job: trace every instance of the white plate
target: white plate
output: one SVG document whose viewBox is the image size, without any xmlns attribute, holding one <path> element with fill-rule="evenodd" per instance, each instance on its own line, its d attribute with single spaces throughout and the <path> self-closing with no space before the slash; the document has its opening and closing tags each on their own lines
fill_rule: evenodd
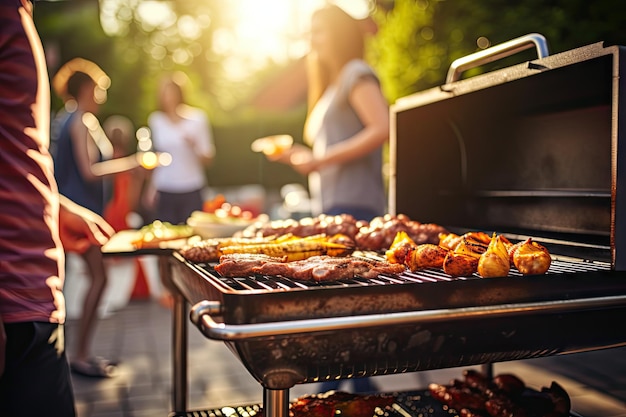
<svg viewBox="0 0 626 417">
<path fill-rule="evenodd" d="M 204 220 L 194 217 L 189 217 L 186 223 L 193 228 L 194 233 L 205 239 L 211 238 L 232 237 L 235 233 L 248 227 L 252 222 L 245 221 L 221 222 L 213 222 Z"/>
</svg>

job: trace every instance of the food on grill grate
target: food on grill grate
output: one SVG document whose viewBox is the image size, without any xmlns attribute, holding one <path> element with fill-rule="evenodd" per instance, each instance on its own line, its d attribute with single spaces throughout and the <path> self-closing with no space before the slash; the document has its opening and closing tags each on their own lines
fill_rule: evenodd
<svg viewBox="0 0 626 417">
<path fill-rule="evenodd" d="M 445 273 L 453 277 L 469 276 L 477 272 L 479 260 L 482 254 L 486 252 L 488 246 L 480 237 L 475 234 L 469 233 L 462 236 L 461 240 L 455 248 L 447 253 L 443 263 L 443 269 Z"/>
<path fill-rule="evenodd" d="M 434 224 L 425 224 L 412 220 L 408 216 L 401 214 L 394 216 L 388 214 L 384 216 L 376 217 L 370 221 L 356 220 L 353 216 L 345 214 L 333 216 L 323 214 L 312 218 L 279 220 L 263 223 L 255 223 L 244 230 L 241 235 L 247 237 L 277 235 L 289 233 L 301 237 L 319 234 L 333 235 L 338 234 L 345 235 L 355 240 L 357 249 L 363 250 L 380 251 L 388 249 L 399 231 L 404 231 L 417 243 L 438 243 L 438 234 L 447 232 L 444 227 Z"/>
<path fill-rule="evenodd" d="M 430 223 L 421 223 L 411 219 L 407 216 L 399 213 L 397 216 L 387 215 L 375 218 L 366 226 L 360 228 L 355 238 L 357 248 L 362 250 L 381 251 L 388 249 L 392 244 L 398 232 L 404 231 L 416 244 L 431 243 L 439 243 L 439 234 L 448 232 L 445 228 L 439 225 Z"/>
<path fill-rule="evenodd" d="M 219 260 L 220 256 L 227 254 L 245 253 L 250 254 L 262 254 L 290 261 L 303 259 L 317 255 L 346 256 L 352 253 L 354 249 L 354 240 L 344 235 L 336 235 L 332 236 L 318 235 L 303 237 L 299 237 L 292 235 L 283 235 L 276 237 L 238 238 L 208 239 L 188 245 L 180 250 L 181 255 L 186 259 L 193 262 L 213 262 Z"/>
<path fill-rule="evenodd" d="M 278 263 L 282 263 L 287 262 L 285 258 L 279 258 L 261 254 L 229 254 L 220 256 L 220 263 L 215 266 L 215 270 L 223 276 L 230 277 L 245 277 L 256 273 L 255 271 L 267 262 Z"/>
<path fill-rule="evenodd" d="M 257 222 L 247 228 L 240 233 L 244 237 L 250 237 L 291 234 L 296 236 L 303 237 L 322 234 L 330 235 L 341 234 L 349 237 L 354 238 L 360 227 L 368 224 L 368 221 L 361 221 L 348 214 L 334 215 L 327 215 L 323 214 L 315 217 L 309 217 L 298 220 L 293 219 L 275 220 L 268 222 Z"/>
<path fill-rule="evenodd" d="M 192 228 L 186 225 L 176 225 L 166 222 L 155 220 L 155 221 L 139 229 L 137 238 L 131 242 L 135 249 L 159 248 L 161 243 L 191 237 L 193 234 Z"/>
<path fill-rule="evenodd" d="M 463 380 L 456 379 L 447 385 L 432 383 L 428 387 L 431 394 L 437 400 L 458 411 L 460 416 L 467 417 L 565 417 L 569 416 L 571 405 L 569 397 L 565 390 L 554 381 L 549 388 L 543 387 L 540 392 L 527 389 L 524 382 L 513 374 L 501 374 L 496 376 L 491 380 L 481 373 L 474 370 L 468 370 L 463 373 Z"/>
<path fill-rule="evenodd" d="M 278 242 L 278 238 L 275 236 L 268 236 L 270 237 L 250 238 L 218 238 L 206 239 L 189 244 L 180 249 L 179 251 L 186 260 L 197 263 L 202 263 L 218 261 L 221 255 L 222 255 L 221 248 L 226 246 L 241 245 L 249 244 L 254 245 L 263 243 Z"/>
<path fill-rule="evenodd" d="M 428 268 L 443 268 L 445 258 L 450 251 L 435 244 L 423 244 L 415 247 L 407 258 L 407 265 L 411 271 L 415 272 L 416 271 Z"/>
<path fill-rule="evenodd" d="M 390 407 L 395 401 L 395 397 L 391 395 L 380 394 L 374 395 L 350 394 L 352 393 L 330 391 L 329 393 L 302 396 L 290 405 L 290 417 L 334 417 L 338 415 L 353 417 L 371 417 L 378 414 L 375 410 L 378 408 L 384 411 L 386 407 Z"/>
<path fill-rule="evenodd" d="M 442 269 L 445 273 L 453 277 L 471 276 L 476 273 L 483 278 L 498 277 L 507 277 L 513 265 L 524 275 L 541 274 L 547 272 L 551 263 L 551 255 L 545 247 L 529 239 L 513 244 L 504 236 L 493 233 L 491 237 L 483 232 L 469 232 L 460 236 L 453 233 L 439 233 L 439 244 L 416 244 L 406 232 L 399 231 L 384 256 L 390 263 L 404 264 L 411 272 L 432 268 Z"/>
<path fill-rule="evenodd" d="M 346 236 L 339 235 L 337 236 L 316 235 L 307 237 L 295 237 L 278 242 L 273 242 L 249 245 L 222 246 L 220 250 L 222 254 L 255 253 L 262 254 L 274 257 L 286 257 L 286 261 L 295 261 L 304 259 L 314 256 L 325 255 L 341 257 L 351 254 L 354 250 L 354 246 Z"/>
<path fill-rule="evenodd" d="M 511 247 L 509 254 L 510 260 L 523 275 L 540 274 L 544 273 L 549 269 L 551 262 L 551 257 L 548 250 L 542 245 L 529 238 L 525 241 L 519 242 Z"/>
<path fill-rule="evenodd" d="M 477 269 L 478 274 L 483 278 L 500 277 L 504 277 L 508 276 L 510 269 L 510 262 L 506 244 L 503 236 L 494 233 L 486 251 L 480 256 Z"/>
<path fill-rule="evenodd" d="M 350 257 L 315 256 L 302 260 L 287 262 L 263 256 L 256 257 L 243 254 L 230 254 L 221 256 L 219 264 L 215 266 L 215 270 L 223 276 L 228 277 L 241 277 L 257 274 L 273 276 L 281 276 L 292 279 L 308 281 L 323 282 L 359 277 L 368 279 L 375 278 L 381 275 L 396 275 L 405 271 L 405 267 L 400 264 L 393 264 L 383 261 Z"/>
</svg>

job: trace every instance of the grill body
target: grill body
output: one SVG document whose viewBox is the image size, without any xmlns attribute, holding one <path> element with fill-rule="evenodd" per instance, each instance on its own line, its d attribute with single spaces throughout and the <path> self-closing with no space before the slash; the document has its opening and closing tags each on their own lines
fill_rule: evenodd
<svg viewBox="0 0 626 417">
<path fill-rule="evenodd" d="M 599 43 L 441 86 L 398 100 L 391 108 L 391 142 L 390 213 L 403 213 L 416 220 L 441 224 L 457 233 L 480 230 L 500 233 L 515 241 L 531 236 L 549 248 L 554 260 L 547 275 L 522 277 L 513 270 L 508 278 L 482 279 L 477 276 L 453 279 L 436 270 L 366 281 L 357 279 L 329 284 L 307 285 L 273 277 L 221 278 L 209 264 L 191 264 L 175 253 L 173 281 L 192 305 L 192 320 L 208 338 L 223 340 L 268 393 L 280 392 L 301 383 L 508 361 L 626 345 L 626 335 L 617 324 L 626 319 L 626 257 L 624 152 L 624 108 L 621 104 L 625 85 L 623 48 Z M 271 415 L 286 415 L 285 395 L 278 400 L 264 401 Z"/>
<path fill-rule="evenodd" d="M 219 320 L 212 328 L 196 316 L 194 320 L 208 337 L 224 340 L 252 375 L 266 388 L 277 390 L 287 389 L 296 384 L 343 378 L 353 378 L 514 360 L 617 346 L 626 343 L 623 333 L 617 328 L 611 333 L 598 324 L 609 319 L 614 323 L 626 318 L 626 281 L 617 278 L 608 263 L 555 260 L 548 274 L 540 276 L 517 276 L 488 280 L 477 277 L 451 278 L 436 269 L 371 280 L 353 279 L 324 284 L 307 284 L 278 277 L 255 276 L 236 278 L 221 278 L 209 264 L 191 264 L 175 254 L 177 272 L 174 276 L 186 299 L 195 304 L 214 299 L 220 307 L 211 314 Z M 325 321 L 344 319 L 342 327 L 325 327 Z M 280 325 L 286 323 L 299 328 L 286 331 Z M 406 312 L 415 312 L 417 317 L 405 317 Z M 229 330 L 220 334 L 218 326 L 224 326 Z M 276 326 L 274 331 L 265 329 L 267 324 Z M 396 320 L 382 322 L 387 315 Z"/>
<path fill-rule="evenodd" d="M 423 222 L 432 222 L 461 229 L 494 231 L 544 238 L 554 252 L 592 259 L 603 259 L 611 262 L 615 270 L 626 271 L 624 200 L 626 163 L 622 150 L 625 146 L 623 97 L 624 93 L 624 48 L 598 43 L 438 87 L 398 100 L 392 110 L 391 148 L 390 212 L 404 213 Z M 555 246 L 554 241 L 568 244 Z"/>
</svg>

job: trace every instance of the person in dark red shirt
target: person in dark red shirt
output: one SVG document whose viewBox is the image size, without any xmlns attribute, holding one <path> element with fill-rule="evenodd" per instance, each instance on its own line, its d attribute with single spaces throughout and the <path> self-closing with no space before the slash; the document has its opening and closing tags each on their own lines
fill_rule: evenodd
<svg viewBox="0 0 626 417">
<path fill-rule="evenodd" d="M 53 162 L 48 150 L 49 140 L 50 91 L 43 49 L 32 19 L 32 5 L 29 0 L 0 0 L 0 327 L 0 416 L 45 416 L 75 417 L 74 396 L 64 342 L 65 303 L 62 291 L 64 278 L 64 248 L 80 249 L 88 245 L 102 246 L 113 230 L 102 218 L 60 196 L 53 176 Z"/>
</svg>

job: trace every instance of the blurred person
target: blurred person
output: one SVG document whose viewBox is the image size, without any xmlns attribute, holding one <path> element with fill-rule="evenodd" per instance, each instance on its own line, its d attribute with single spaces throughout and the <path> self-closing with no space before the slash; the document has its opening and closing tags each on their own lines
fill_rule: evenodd
<svg viewBox="0 0 626 417">
<path fill-rule="evenodd" d="M 296 145 L 285 151 L 268 158 L 290 165 L 301 174 L 308 175 L 313 214 L 349 214 L 360 220 L 369 220 L 386 212 L 386 197 L 382 173 L 382 147 L 389 139 L 389 108 L 378 79 L 372 68 L 364 60 L 365 30 L 361 23 L 334 4 L 320 9 L 313 13 L 311 23 L 311 51 L 308 56 L 308 111 L 304 129 L 304 140 L 307 145 Z M 377 390 L 369 378 L 358 378 L 353 380 L 356 392 L 369 392 Z M 321 392 L 337 389 L 341 381 L 329 381 L 321 385 Z"/>
<path fill-rule="evenodd" d="M 203 110 L 190 106 L 185 102 L 182 85 L 186 76 L 182 73 L 175 73 L 162 79 L 158 93 L 158 109 L 149 115 L 148 124 L 151 132 L 154 151 L 171 155 L 171 164 L 158 167 L 152 172 L 148 196 L 148 204 L 155 207 L 154 212 L 157 219 L 174 224 L 184 224 L 193 211 L 201 210 L 204 200 L 203 193 L 207 185 L 205 169 L 211 164 L 215 155 L 215 150 L 210 123 Z"/>
<path fill-rule="evenodd" d="M 146 196 L 146 205 L 152 208 L 156 219 L 174 224 L 184 224 L 193 211 L 202 210 L 204 199 L 204 191 L 207 185 L 205 169 L 211 164 L 215 155 L 215 150 L 210 122 L 203 110 L 186 104 L 183 89 L 183 85 L 187 76 L 179 71 L 163 78 L 160 83 L 158 94 L 158 109 L 149 115 L 148 124 L 151 131 L 154 152 L 171 154 L 171 163 L 167 166 L 157 167 L 152 173 Z M 164 288 L 159 298 L 162 305 L 168 308 L 173 307 L 172 284 L 162 279 L 169 275 L 165 269 L 170 267 L 167 261 L 159 257 L 159 271 Z"/>
<path fill-rule="evenodd" d="M 141 197 L 148 172 L 140 166 L 135 169 L 124 171 L 115 175 L 113 179 L 111 199 L 106 204 L 104 210 L 104 219 L 117 231 L 138 228 L 144 224 L 138 213 L 140 209 Z M 135 129 L 132 121 L 127 117 L 119 115 L 114 115 L 107 118 L 103 124 L 104 132 L 111 142 L 114 159 L 126 157 L 133 154 L 135 145 L 134 138 Z"/>
<path fill-rule="evenodd" d="M 148 171 L 139 167 L 134 169 L 118 173 L 113 177 L 112 196 L 106 205 L 104 211 L 104 218 L 117 232 L 132 229 L 139 229 L 145 222 L 139 213 L 144 184 L 146 183 Z M 132 154 L 136 147 L 134 138 L 135 130 L 133 123 L 129 118 L 121 115 L 114 115 L 107 118 L 103 123 L 103 129 L 106 135 L 110 139 L 113 149 L 113 158 L 122 158 Z M 150 294 L 144 269 L 139 257 L 134 257 L 130 260 L 134 265 L 135 276 L 132 297 L 145 298 Z"/>
<path fill-rule="evenodd" d="M 96 116 L 100 106 L 105 100 L 108 77 L 92 62 L 78 58 L 65 63 L 53 79 L 53 87 L 66 101 L 71 99 L 75 102 L 72 110 L 61 128 L 54 156 L 54 172 L 60 193 L 79 206 L 85 207 L 99 216 L 103 216 L 106 201 L 105 182 L 113 176 L 140 167 L 140 155 L 131 155 L 113 159 L 113 147 L 103 130 Z M 97 377 L 112 377 L 115 373 L 115 365 L 109 360 L 91 355 L 91 342 L 98 319 L 98 309 L 108 282 L 103 256 L 99 245 L 70 248 L 65 246 L 66 252 L 74 252 L 81 256 L 87 267 L 87 277 L 90 281 L 82 306 L 82 313 L 78 323 L 75 352 L 70 360 L 70 366 L 73 372 L 86 376 Z"/>
<path fill-rule="evenodd" d="M 382 147 L 389 139 L 389 108 L 375 72 L 364 60 L 364 47 L 366 30 L 360 21 L 353 18 L 336 5 L 330 5 L 314 12 L 311 22 L 311 50 L 307 57 L 308 62 L 308 111 L 304 129 L 304 140 L 307 145 L 297 144 L 285 152 L 268 157 L 272 160 L 289 164 L 300 173 L 308 176 L 313 214 L 350 214 L 360 220 L 369 220 L 386 212 L 386 196 L 382 173 Z"/>
<path fill-rule="evenodd" d="M 64 246 L 81 248 L 105 243 L 111 231 L 109 225 L 91 212 L 60 197 L 53 173 L 53 162 L 49 152 L 50 106 L 49 84 L 43 48 L 32 18 L 32 4 L 27 0 L 0 0 L 0 117 L 0 199 L 2 206 L 0 213 L 0 358 L 0 416 L 33 416 L 72 417 L 76 415 L 73 390 L 64 342 L 65 300 L 62 290 L 64 282 Z"/>
</svg>

